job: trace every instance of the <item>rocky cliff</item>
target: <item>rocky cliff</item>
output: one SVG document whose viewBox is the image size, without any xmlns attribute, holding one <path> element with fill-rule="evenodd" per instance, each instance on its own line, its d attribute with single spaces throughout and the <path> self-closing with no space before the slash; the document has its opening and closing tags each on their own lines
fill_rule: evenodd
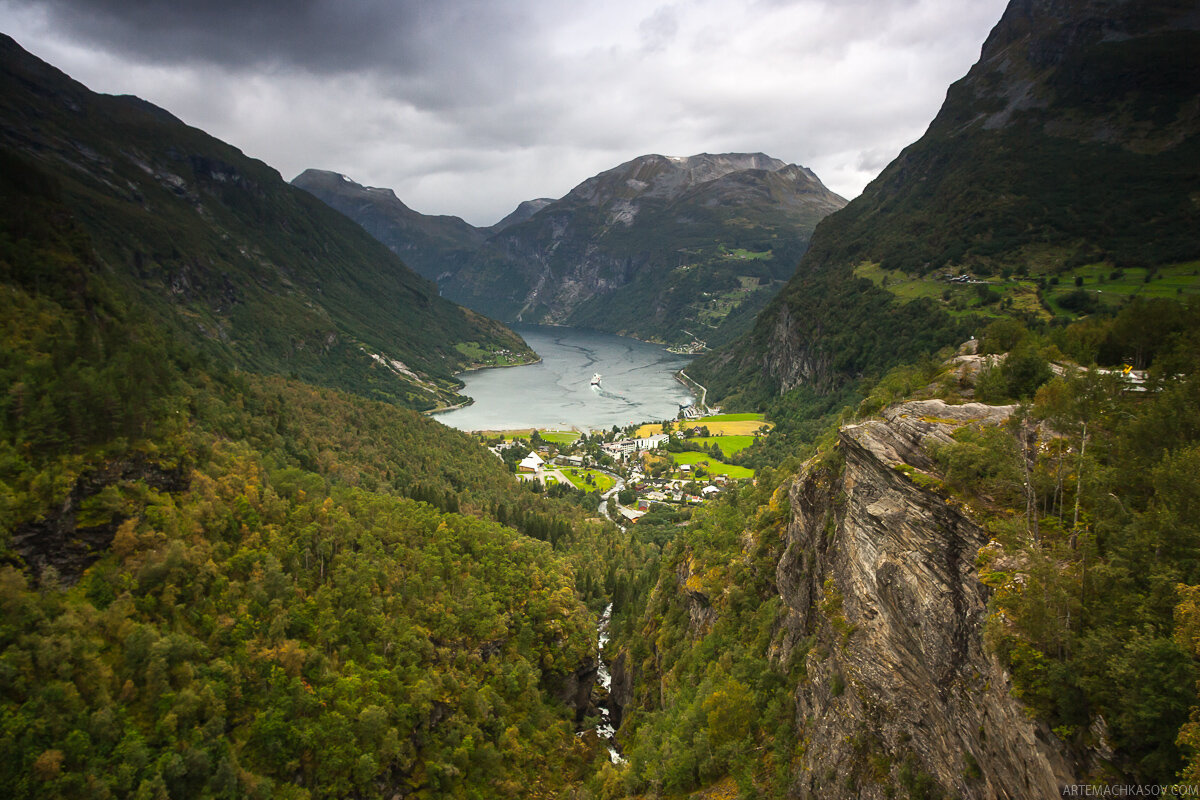
<svg viewBox="0 0 1200 800">
<path fill-rule="evenodd" d="M 755 782 L 764 796 L 889 798 L 896 797 L 1022 798 L 1059 796 L 1060 787 L 1102 776 L 1114 747 L 1101 716 L 1094 717 L 1087 735 L 1065 742 L 1021 701 L 1003 661 L 984 636 L 991 589 L 981 581 L 977 558 L 990 537 L 966 502 L 950 492 L 939 473 L 933 453 L 963 427 L 1006 426 L 1017 407 L 929 400 L 913 400 L 886 409 L 879 418 L 840 428 L 836 447 L 808 463 L 765 502 L 766 494 L 743 493 L 695 523 L 664 554 L 656 583 L 623 651 L 613 659 L 609 703 L 622 726 L 618 736 L 638 778 L 682 790 L 737 774 L 736 759 L 715 754 L 733 738 L 743 737 L 733 752 L 760 772 Z M 656 773 L 656 760 L 672 765 Z"/>
<path fill-rule="evenodd" d="M 826 796 L 833 775 L 841 786 L 851 776 L 859 797 L 884 798 L 892 782 L 935 784 L 951 796 L 969 798 L 1052 797 L 1063 784 L 1075 783 L 1076 760 L 1045 726 L 1033 721 L 1012 694 L 1008 676 L 981 641 L 988 589 L 976 578 L 975 555 L 989 537 L 960 505 L 939 495 L 927 448 L 963 425 L 996 425 L 1005 421 L 1014 408 L 970 404 L 954 406 L 933 400 L 905 403 L 885 411 L 884 418 L 842 428 L 838 443 L 845 462 L 840 471 L 811 467 L 790 488 L 793 518 L 786 530 L 786 550 L 778 565 L 777 582 L 787 608 L 787 632 L 779 657 L 786 661 L 796 647 L 807 647 L 807 682 L 796 688 L 796 710 L 808 746 L 793 778 L 797 797 Z"/>
</svg>

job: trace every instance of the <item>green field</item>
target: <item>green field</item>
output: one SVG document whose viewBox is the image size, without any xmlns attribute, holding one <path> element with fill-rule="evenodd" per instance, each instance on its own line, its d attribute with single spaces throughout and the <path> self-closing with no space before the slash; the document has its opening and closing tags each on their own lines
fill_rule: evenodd
<svg viewBox="0 0 1200 800">
<path fill-rule="evenodd" d="M 699 437 L 689 438 L 686 441 L 705 447 L 716 444 L 727 457 L 741 451 L 752 444 L 757 437 L 748 435 L 744 436 L 727 435 L 723 436 Z"/>
<path fill-rule="evenodd" d="M 456 350 L 476 365 L 487 366 L 506 366 L 523 363 L 524 359 L 517 354 L 484 348 L 478 342 L 460 342 L 455 345 Z"/>
<path fill-rule="evenodd" d="M 921 276 L 911 275 L 898 270 L 884 270 L 878 263 L 865 262 L 855 266 L 854 275 L 868 279 L 904 301 L 926 298 L 940 302 L 950 313 L 960 316 L 971 314 L 993 317 L 1024 313 L 1043 318 L 1054 314 L 1074 316 L 1078 313 L 1059 304 L 1058 300 L 1080 288 L 1091 295 L 1101 307 L 1117 307 L 1132 296 L 1182 299 L 1200 293 L 1200 260 L 1157 267 L 1154 271 L 1140 267 L 1126 267 L 1118 270 L 1110 263 L 1096 263 L 1070 269 L 1056 276 L 1046 265 L 1034 264 L 1030 276 L 991 277 L 985 287 L 999 296 L 999 300 L 984 304 L 978 295 L 980 284 L 950 284 L 941 278 L 941 273 Z M 1041 294 L 1049 313 L 1038 298 L 1038 278 L 1048 281 Z M 1076 278 L 1083 279 L 1080 286 L 1075 285 Z"/>
<path fill-rule="evenodd" d="M 696 452 L 683 452 L 681 453 L 670 453 L 671 457 L 676 464 L 685 464 L 694 465 L 706 461 L 706 469 L 713 475 L 722 474 L 735 479 L 750 478 L 754 476 L 754 470 L 738 466 L 726 464 L 716 460 L 705 454 Z"/>
<path fill-rule="evenodd" d="M 603 493 L 611 489 L 615 482 L 613 478 L 606 474 L 596 470 L 571 467 L 559 467 L 560 471 L 567 476 L 574 486 L 585 491 L 598 491 Z M 592 475 L 594 482 L 594 486 L 586 483 L 584 479 L 586 475 Z"/>
<path fill-rule="evenodd" d="M 755 421 L 761 422 L 765 420 L 765 416 L 760 413 L 729 413 L 707 416 L 695 421 L 696 425 L 704 425 L 710 422 L 732 422 Z"/>
<path fill-rule="evenodd" d="M 752 251 L 742 248 L 737 248 L 733 250 L 729 250 L 722 245 L 721 252 L 725 257 L 743 260 L 768 260 L 773 258 L 773 253 L 771 250 L 763 251 Z"/>
<path fill-rule="evenodd" d="M 1058 305 L 1058 299 L 1078 289 L 1086 291 L 1103 305 L 1109 307 L 1116 306 L 1134 296 L 1160 298 L 1182 299 L 1187 296 L 1200 294 L 1200 262 L 1193 261 L 1159 268 L 1152 273 L 1146 268 L 1128 267 L 1118 270 L 1107 264 L 1093 264 L 1075 269 L 1061 276 L 1059 284 L 1050 286 L 1044 294 L 1052 307 L 1060 313 L 1071 313 Z M 1082 279 L 1082 285 L 1077 287 L 1074 282 L 1077 277 Z"/>
<path fill-rule="evenodd" d="M 543 441 L 556 444 L 572 444 L 582 435 L 574 431 L 539 431 L 539 436 Z M 519 429 L 499 432 L 507 442 L 517 439 L 529 440 L 533 429 Z M 480 432 L 486 435 L 490 432 Z"/>
<path fill-rule="evenodd" d="M 579 432 L 571 431 L 540 431 L 538 435 L 545 441 L 557 444 L 571 444 L 578 440 L 580 436 Z"/>
</svg>

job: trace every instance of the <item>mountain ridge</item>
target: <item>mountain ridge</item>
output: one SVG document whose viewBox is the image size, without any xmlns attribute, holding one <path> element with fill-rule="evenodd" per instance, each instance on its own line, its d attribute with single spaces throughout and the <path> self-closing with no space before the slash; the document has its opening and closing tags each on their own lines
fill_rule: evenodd
<svg viewBox="0 0 1200 800">
<path fill-rule="evenodd" d="M 666 343 L 685 344 L 696 338 L 714 341 L 732 338 L 787 277 L 815 222 L 846 201 L 826 189 L 812 171 L 759 153 L 701 154 L 685 157 L 643 155 L 584 180 L 560 199 L 529 201 L 494 226 L 466 231 L 428 217 L 420 219 L 358 186 L 316 171 L 305 171 L 293 181 L 350 216 L 432 279 L 447 297 L 503 320 L 579 325 Z"/>
<path fill-rule="evenodd" d="M 953 342 L 971 331 L 970 313 L 995 317 L 997 296 L 938 282 L 938 274 L 966 274 L 978 280 L 1016 275 L 1025 281 L 1004 291 L 1028 313 L 1044 318 L 1069 312 L 1059 301 L 1067 291 L 1049 287 L 1084 266 L 1101 275 L 1124 268 L 1152 271 L 1200 256 L 1200 209 L 1192 189 L 1200 180 L 1200 71 L 1193 69 L 1200 42 L 1200 17 L 1186 6 L 1023 0 L 1011 3 L 982 48 L 979 61 L 948 89 L 946 100 L 923 136 L 908 147 L 847 207 L 822 222 L 794 276 L 739 344 L 706 356 L 692 371 L 717 397 L 739 395 L 752 404 L 800 385 L 826 390 Z M 893 321 L 874 326 L 879 333 L 853 333 L 865 304 Z M 922 280 L 918 298 L 897 296 L 886 284 Z M 833 352 L 837 338 L 853 345 Z"/>
</svg>

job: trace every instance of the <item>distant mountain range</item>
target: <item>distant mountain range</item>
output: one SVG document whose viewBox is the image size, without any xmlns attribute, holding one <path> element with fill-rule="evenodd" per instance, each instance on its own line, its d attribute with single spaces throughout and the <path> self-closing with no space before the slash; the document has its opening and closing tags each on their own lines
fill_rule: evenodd
<svg viewBox="0 0 1200 800">
<path fill-rule="evenodd" d="M 971 316 L 1066 314 L 1107 298 L 1102 291 L 1078 298 L 1075 309 L 1060 304 L 1058 285 L 1073 286 L 1076 271 L 1087 268 L 1094 277 L 1131 269 L 1151 275 L 1176 270 L 1200 257 L 1200 91 L 1200 18 L 1193 3 L 1094 3 L 1077 0 L 1014 0 L 983 46 L 980 61 L 948 91 L 946 102 L 922 138 L 904 150 L 857 199 L 822 223 L 794 277 L 758 318 L 746 339 L 706 357 L 688 372 L 705 380 L 714 396 L 739 396 L 752 403 L 802 385 L 821 393 L 968 335 Z M 1026 280 L 1005 290 L 1007 310 L 985 305 L 999 298 L 937 283 L 939 275 L 964 272 L 983 279 L 1013 274 Z"/>
<path fill-rule="evenodd" d="M 389 190 L 364 187 L 337 173 L 308 170 L 292 181 L 352 218 L 438 285 L 444 296 L 501 320 L 573 324 L 676 344 L 698 339 L 713 344 L 733 339 L 790 275 L 817 222 L 846 203 L 826 188 L 810 170 L 759 154 L 704 154 L 688 157 L 642 156 L 584 181 L 560 200 L 529 200 L 494 226 L 476 229 L 457 217 L 427 217 L 408 208 Z"/>
<path fill-rule="evenodd" d="M 274 170 L 136 97 L 99 95 L 24 51 L 11 39 L 0 36 L 0 152 L 4 201 L 0 225 L 18 237 L 31 226 L 57 220 L 73 231 L 94 266 L 80 281 L 107 285 L 184 341 L 243 369 L 296 376 L 421 409 L 458 401 L 456 372 L 473 364 L 532 357 L 522 340 L 506 328 L 438 297 L 435 284 L 420 277 L 360 228 L 309 195 L 288 185 Z M 29 276 L 20 280 L 47 281 L 49 275 Z"/>
</svg>

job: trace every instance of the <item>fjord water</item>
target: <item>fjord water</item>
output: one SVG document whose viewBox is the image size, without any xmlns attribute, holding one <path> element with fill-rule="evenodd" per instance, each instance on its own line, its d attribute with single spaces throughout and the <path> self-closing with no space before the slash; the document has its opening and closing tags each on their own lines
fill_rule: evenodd
<svg viewBox="0 0 1200 800">
<path fill-rule="evenodd" d="M 462 430 L 496 430 L 526 428 L 576 429 L 597 430 L 648 420 L 674 419 L 680 404 L 690 402 L 692 394 L 672 376 L 688 364 L 691 358 L 670 353 L 664 347 L 621 336 L 568 327 L 525 325 L 512 326 L 543 359 L 540 363 L 518 367 L 489 369 L 460 375 L 465 384 L 462 393 L 475 399 L 472 405 L 434 416 L 444 424 Z M 589 384 L 594 373 L 602 374 L 602 384 L 597 388 Z"/>
</svg>

